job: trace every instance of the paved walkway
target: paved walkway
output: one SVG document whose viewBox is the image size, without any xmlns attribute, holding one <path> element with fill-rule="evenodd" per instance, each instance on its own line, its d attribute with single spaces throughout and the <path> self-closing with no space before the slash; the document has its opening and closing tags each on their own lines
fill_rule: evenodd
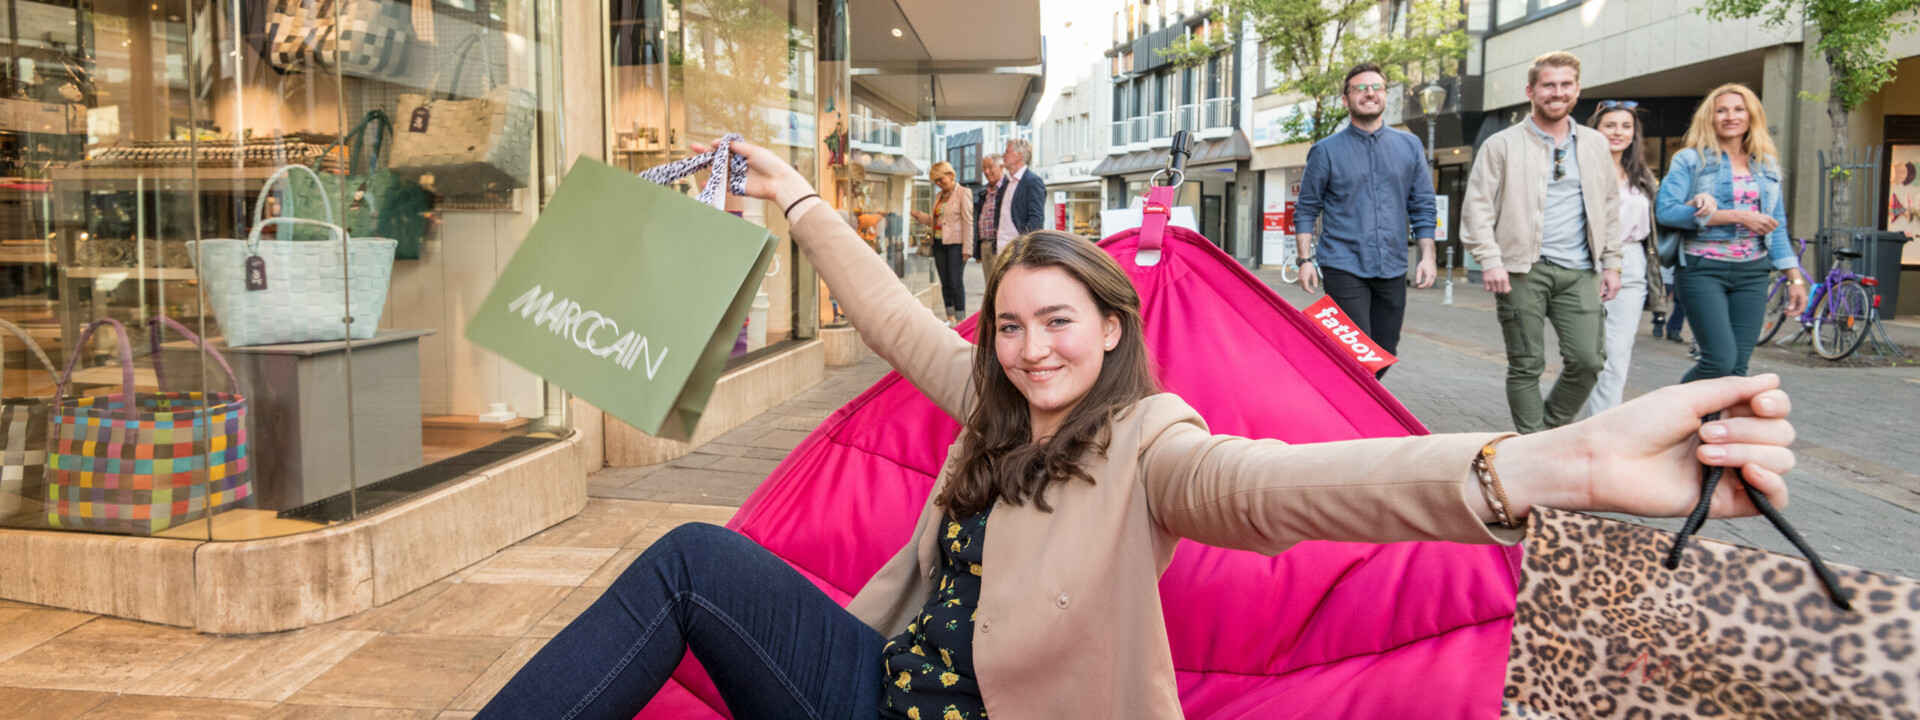
<svg viewBox="0 0 1920 720">
<path fill-rule="evenodd" d="M 884 375 L 885 365 L 872 357 L 852 367 L 829 369 L 823 383 L 678 460 L 650 467 L 605 470 L 589 479 L 592 498 L 583 514 L 389 605 L 313 629 L 261 636 L 221 636 L 0 601 L 0 720 L 111 720 L 125 718 L 320 720 L 450 720 L 470 717 L 543 643 L 594 600 L 639 553 L 673 527 L 690 521 L 725 522 L 749 493 L 822 419 Z M 1801 468 L 1788 476 L 1796 495 L 1787 513 L 1823 553 L 1836 561 L 1920 578 L 1920 478 L 1901 468 L 1920 468 L 1919 369 L 1912 366 L 1834 368 L 1781 349 L 1761 351 L 1754 372 L 1779 372 L 1795 395 Z M 1439 290 L 1413 292 L 1400 365 L 1384 384 L 1436 432 L 1509 428 L 1504 399 L 1504 362 L 1490 296 L 1464 283 L 1456 285 L 1456 306 L 1441 306 Z M 1643 339 L 1636 350 L 1628 395 L 1637 395 L 1678 377 L 1690 365 L 1681 346 Z M 1713 522 L 1702 534 L 1773 549 L 1786 545 L 1763 521 Z M 981 281 L 977 265 L 968 266 L 969 286 L 976 309 Z M 1920 344 L 1920 325 L 1896 327 L 1904 343 Z M 1312 298 L 1287 286 L 1281 294 L 1302 307 Z"/>
</svg>

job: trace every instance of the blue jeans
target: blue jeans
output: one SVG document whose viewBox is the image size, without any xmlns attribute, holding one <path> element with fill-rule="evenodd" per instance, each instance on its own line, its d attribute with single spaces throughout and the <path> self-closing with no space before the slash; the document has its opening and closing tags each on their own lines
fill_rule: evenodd
<svg viewBox="0 0 1920 720">
<path fill-rule="evenodd" d="M 877 718 L 882 697 L 882 636 L 850 614 L 772 553 L 731 530 L 699 523 L 679 526 L 646 550 L 594 604 L 536 654 L 477 715 L 475 720 L 631 720 L 667 681 L 688 650 L 701 662 L 733 715 L 740 718 Z"/>
<path fill-rule="evenodd" d="M 1675 268 L 1677 293 L 1700 349 L 1698 361 L 1682 378 L 1682 382 L 1730 376 L 1745 376 L 1764 318 L 1767 292 L 1771 276 L 1770 263 L 1764 259 L 1742 262 L 1729 262 L 1690 257 L 1686 266 Z"/>
</svg>

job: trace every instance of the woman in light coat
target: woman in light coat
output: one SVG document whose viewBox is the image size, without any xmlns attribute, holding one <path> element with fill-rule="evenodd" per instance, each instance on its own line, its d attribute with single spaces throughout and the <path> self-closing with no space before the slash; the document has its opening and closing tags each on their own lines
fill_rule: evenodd
<svg viewBox="0 0 1920 720">
<path fill-rule="evenodd" d="M 950 327 L 966 314 L 966 295 L 964 284 L 964 265 L 972 256 L 974 228 L 972 192 L 959 184 L 950 162 L 940 161 L 933 164 L 928 175 L 940 191 L 930 213 L 913 211 L 912 215 L 915 221 L 930 228 L 934 236 L 933 257 L 937 276 L 941 282 L 947 322 Z"/>
<path fill-rule="evenodd" d="M 1702 463 L 1736 469 L 1743 481 L 1784 506 L 1793 432 L 1777 377 L 1735 378 L 1663 388 L 1592 419 L 1535 434 L 1487 433 L 1387 438 L 1299 445 L 1214 434 L 1182 398 L 1159 389 L 1143 337 L 1140 297 L 1116 260 L 1083 237 L 1041 229 L 1004 243 L 989 272 L 977 340 L 969 342 L 934 318 L 777 153 L 736 141 L 749 166 L 746 193 L 788 209 L 794 239 L 833 291 L 867 344 L 962 426 L 907 542 L 844 607 L 776 556 L 735 532 L 703 523 L 680 526 L 647 549 L 596 602 L 532 658 L 475 719 L 631 720 L 692 651 L 736 718 L 979 718 L 1181 718 L 1178 686 L 1157 585 L 1180 539 L 1274 554 L 1302 541 L 1516 543 L 1534 505 L 1658 516 L 1684 516 L 1700 500 Z M 1755 515 L 1738 481 L 1720 482 L 1710 504 L 1716 516 Z M 1723 410 L 1726 417 L 1702 426 L 1699 417 Z"/>
</svg>

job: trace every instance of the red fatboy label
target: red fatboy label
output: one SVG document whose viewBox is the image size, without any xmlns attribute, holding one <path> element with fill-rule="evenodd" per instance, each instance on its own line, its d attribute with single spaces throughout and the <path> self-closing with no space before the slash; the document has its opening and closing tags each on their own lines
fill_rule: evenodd
<svg viewBox="0 0 1920 720">
<path fill-rule="evenodd" d="M 1329 295 L 1305 309 L 1305 314 L 1325 334 L 1346 350 L 1353 359 L 1370 372 L 1377 372 L 1397 362 L 1398 358 L 1375 346 L 1370 338 L 1349 322 L 1346 315 Z"/>
</svg>

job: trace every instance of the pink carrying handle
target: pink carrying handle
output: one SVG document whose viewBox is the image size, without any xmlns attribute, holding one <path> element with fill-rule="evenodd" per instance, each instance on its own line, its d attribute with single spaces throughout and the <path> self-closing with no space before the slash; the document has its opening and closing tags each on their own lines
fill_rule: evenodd
<svg viewBox="0 0 1920 720">
<path fill-rule="evenodd" d="M 238 393 L 240 389 L 237 379 L 229 364 L 217 350 L 209 346 L 203 339 L 186 327 L 169 317 L 163 316 L 154 316 L 148 320 L 150 345 L 157 385 L 163 390 L 165 386 L 161 358 L 162 332 L 161 324 L 169 327 L 183 335 L 198 348 L 213 358 L 224 371 L 234 392 Z"/>
<path fill-rule="evenodd" d="M 127 402 L 131 403 L 135 392 L 135 377 L 132 353 L 127 337 L 127 330 L 123 324 L 113 318 L 102 318 L 91 323 L 84 329 L 67 361 L 64 372 L 58 377 L 55 398 L 57 402 L 65 398 L 65 390 L 70 383 L 71 376 L 79 359 L 84 352 L 95 331 L 104 324 L 109 324 L 116 328 L 118 349 L 123 377 L 123 387 Z"/>
<path fill-rule="evenodd" d="M 1138 237 L 1138 250 L 1150 250 L 1157 251 L 1161 249 L 1164 232 L 1170 218 L 1176 186 L 1159 186 L 1151 186 L 1146 196 L 1146 202 L 1142 210 L 1142 222 Z"/>
</svg>

